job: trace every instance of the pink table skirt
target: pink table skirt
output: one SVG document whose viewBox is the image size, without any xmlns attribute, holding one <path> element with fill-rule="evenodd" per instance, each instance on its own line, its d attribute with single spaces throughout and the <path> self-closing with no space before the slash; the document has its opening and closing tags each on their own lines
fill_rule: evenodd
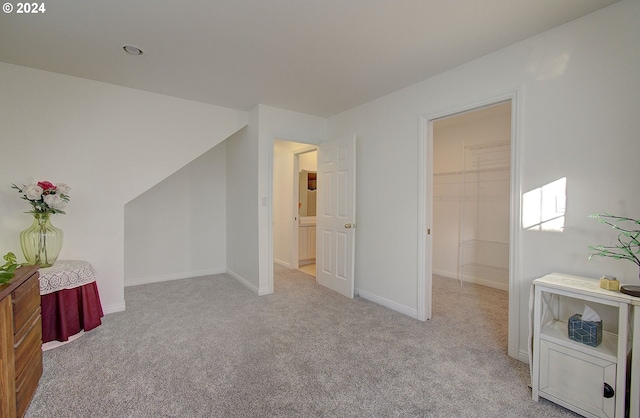
<svg viewBox="0 0 640 418">
<path fill-rule="evenodd" d="M 49 294 L 41 295 L 42 337 L 43 343 L 55 340 L 65 341 L 82 330 L 89 331 L 101 325 L 101 318 L 103 314 L 96 281 L 70 289 L 63 289 Z"/>
</svg>

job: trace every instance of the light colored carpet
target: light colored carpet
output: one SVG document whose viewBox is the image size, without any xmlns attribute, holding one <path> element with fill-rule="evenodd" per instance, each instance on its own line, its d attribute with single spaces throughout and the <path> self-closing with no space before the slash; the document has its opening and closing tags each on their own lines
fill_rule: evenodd
<svg viewBox="0 0 640 418">
<path fill-rule="evenodd" d="M 423 323 L 362 299 L 349 300 L 316 284 L 310 275 L 276 266 L 275 294 L 258 297 L 226 274 L 125 288 L 127 311 L 105 316 L 103 325 L 72 343 L 44 353 L 44 375 L 26 416 L 30 418 L 53 417 L 574 417 L 578 416 L 545 400 L 535 403 L 530 398 L 528 366 L 506 356 L 507 316 L 507 293 L 466 283 L 462 288 L 453 280 L 434 277 L 434 319 Z"/>
</svg>

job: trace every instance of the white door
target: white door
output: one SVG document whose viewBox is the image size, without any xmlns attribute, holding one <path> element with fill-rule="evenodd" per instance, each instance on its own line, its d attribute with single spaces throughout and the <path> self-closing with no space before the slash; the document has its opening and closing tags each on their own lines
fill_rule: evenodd
<svg viewBox="0 0 640 418">
<path fill-rule="evenodd" d="M 316 226 L 317 226 L 316 266 L 318 283 L 350 298 L 354 297 L 355 214 L 355 137 L 340 140 L 328 141 L 319 145 L 318 152 L 318 185 Z"/>
</svg>

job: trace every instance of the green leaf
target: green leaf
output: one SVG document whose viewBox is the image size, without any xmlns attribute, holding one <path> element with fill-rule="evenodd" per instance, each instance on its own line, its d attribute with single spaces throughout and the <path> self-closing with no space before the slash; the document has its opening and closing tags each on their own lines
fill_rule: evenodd
<svg viewBox="0 0 640 418">
<path fill-rule="evenodd" d="M 0 284 L 3 284 L 8 282 L 12 279 L 14 274 L 12 273 L 4 272 L 0 272 Z"/>
<path fill-rule="evenodd" d="M 14 253 L 9 252 L 2 258 L 7 262 L 0 267 L 0 283 L 5 283 L 10 281 L 13 276 L 16 269 L 22 265 L 17 263 L 17 259 Z"/>
</svg>

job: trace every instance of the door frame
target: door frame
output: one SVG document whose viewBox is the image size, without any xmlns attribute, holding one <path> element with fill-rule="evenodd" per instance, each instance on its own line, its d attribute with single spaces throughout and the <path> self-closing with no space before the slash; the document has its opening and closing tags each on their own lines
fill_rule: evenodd
<svg viewBox="0 0 640 418">
<path fill-rule="evenodd" d="M 305 138 L 301 134 L 299 139 L 287 134 L 280 133 L 276 131 L 269 131 L 268 136 L 268 141 L 265 141 L 267 159 L 266 163 L 267 169 L 267 185 L 266 196 L 260 197 L 261 206 L 267 206 L 267 213 L 266 220 L 259 220 L 259 228 L 266 228 L 266 243 L 261 240 L 259 246 L 266 249 L 266 257 L 262 257 L 262 251 L 259 251 L 259 267 L 260 283 L 262 283 L 262 278 L 266 272 L 266 277 L 265 290 L 257 294 L 261 295 L 272 294 L 274 291 L 274 257 L 273 242 L 274 236 L 273 229 L 273 206 L 274 148 L 276 139 L 297 143 L 307 144 L 311 147 L 317 147 L 320 142 L 314 138 Z"/>
<path fill-rule="evenodd" d="M 509 356 L 520 359 L 519 351 L 520 307 L 520 299 L 521 257 L 520 253 L 521 197 L 521 160 L 520 156 L 522 101 L 521 87 L 508 92 L 478 100 L 467 104 L 420 115 L 419 120 L 418 167 L 419 171 L 418 186 L 418 260 L 417 318 L 423 321 L 430 319 L 432 315 L 432 238 L 430 231 L 433 227 L 433 122 L 437 119 L 470 111 L 502 102 L 511 101 L 511 163 L 510 178 L 509 275 L 508 353 Z"/>
</svg>

